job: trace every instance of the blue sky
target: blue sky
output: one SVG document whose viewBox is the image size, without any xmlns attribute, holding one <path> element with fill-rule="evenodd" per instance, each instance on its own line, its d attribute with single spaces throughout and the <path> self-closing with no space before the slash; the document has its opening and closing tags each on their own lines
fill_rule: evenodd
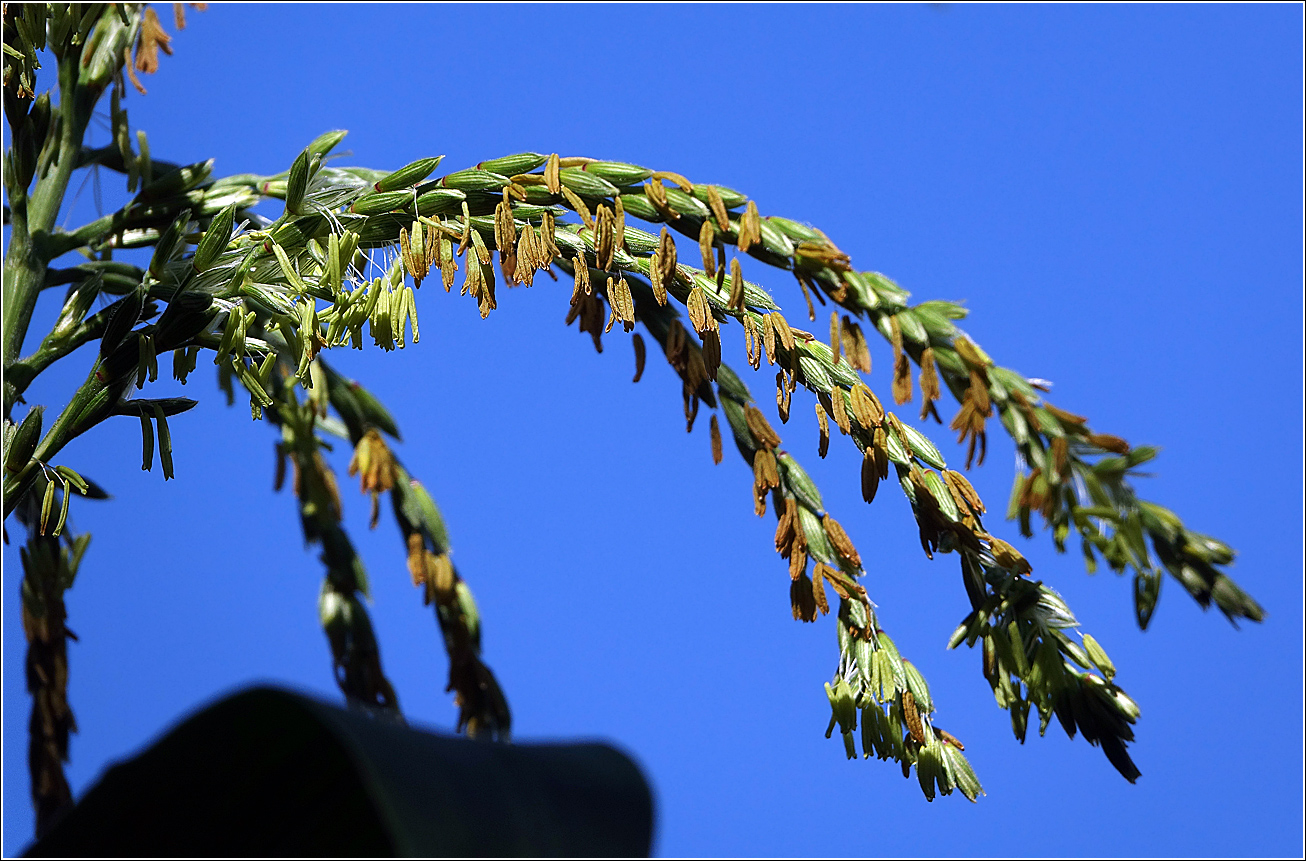
<svg viewBox="0 0 1306 861">
<path fill-rule="evenodd" d="M 822 687 L 838 660 L 833 624 L 791 621 L 785 564 L 772 551 L 773 520 L 752 515 L 749 469 L 732 453 L 713 467 L 704 420 L 686 436 L 675 375 L 656 356 L 635 386 L 630 347 L 610 335 L 602 355 L 564 326 L 569 284 L 500 291 L 499 310 L 482 322 L 469 300 L 428 288 L 419 295 L 422 342 L 399 353 L 341 352 L 336 362 L 389 404 L 405 437 L 398 454 L 437 498 L 484 620 L 486 658 L 507 688 L 519 740 L 608 738 L 639 759 L 657 795 L 661 855 L 1299 855 L 1302 850 L 1302 12 L 1300 6 L 254 6 L 213 6 L 173 40 L 176 54 L 125 103 L 156 157 L 183 162 L 215 156 L 217 173 L 280 171 L 321 131 L 346 127 L 353 163 L 389 169 L 440 152 L 449 171 L 523 149 L 628 161 L 743 190 L 762 210 L 821 226 L 862 268 L 882 271 L 923 299 L 965 300 L 972 313 L 963 326 L 999 363 L 1055 382 L 1052 399 L 1104 431 L 1164 447 L 1140 492 L 1240 550 L 1233 574 L 1269 611 L 1267 622 L 1237 630 L 1168 583 L 1149 631 L 1135 628 L 1128 578 L 1085 574 L 1077 552 L 1058 557 L 1046 532 L 1027 542 L 995 512 L 986 525 L 1016 544 L 1107 649 L 1143 713 L 1131 751 L 1144 777 L 1130 787 L 1096 750 L 1056 728 L 1019 746 L 979 671 L 979 655 L 943 648 L 968 606 L 951 556 L 923 559 L 907 505 L 894 493 L 861 503 L 855 453 L 836 443 L 821 462 L 806 400 L 782 433 L 862 552 L 883 625 L 930 679 L 942 725 L 961 738 L 988 794 L 973 806 L 958 795 L 929 804 L 893 766 L 845 759 L 840 742 L 822 737 L 829 711 Z M 78 720 L 69 774 L 78 792 L 195 706 L 240 685 L 266 680 L 337 698 L 315 605 L 322 567 L 302 545 L 292 497 L 272 494 L 273 431 L 223 403 L 203 362 L 186 387 L 161 379 L 154 391 L 201 398 L 201 406 L 172 422 L 177 480 L 140 471 L 139 425 L 124 418 L 71 445 L 61 459 L 109 488 L 113 502 L 76 504 L 71 517 L 94 541 L 69 600 L 71 699 Z M 371 574 L 382 657 L 410 720 L 448 731 L 454 719 L 437 628 L 410 584 L 393 524 L 367 532 L 367 501 L 343 475 L 349 452 L 336 450 L 349 527 Z M 30 836 L 16 546 L 4 548 L 4 854 L 19 852 Z M 991 438 L 988 463 L 970 476 L 992 508 L 1001 509 L 1013 475 L 1010 441 Z M 31 391 L 57 407 L 92 359 L 79 352 Z M 802 300 L 787 274 L 748 268 L 797 320 Z M 887 398 L 888 346 L 874 343 L 872 385 Z M 68 218 L 70 227 L 96 215 L 89 183 Z M 947 459 L 965 459 L 945 429 L 931 428 Z M 118 178 L 102 176 L 104 206 L 121 200 Z M 726 360 L 742 368 L 742 345 L 726 339 Z M 754 393 L 770 391 L 766 377 L 748 374 Z M 57 312 L 42 304 L 33 331 Z"/>
</svg>

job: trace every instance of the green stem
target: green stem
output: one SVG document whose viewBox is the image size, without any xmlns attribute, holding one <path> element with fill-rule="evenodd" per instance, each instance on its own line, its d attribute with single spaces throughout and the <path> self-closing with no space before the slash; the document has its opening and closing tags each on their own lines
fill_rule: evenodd
<svg viewBox="0 0 1306 861">
<path fill-rule="evenodd" d="M 6 369 L 6 413 L 12 406 L 11 393 L 15 398 L 22 395 L 33 380 L 49 366 L 102 334 L 109 315 L 106 309 L 85 321 L 72 333 L 65 338 L 53 344 L 44 344 L 35 352 L 17 361 Z"/>
<path fill-rule="evenodd" d="M 62 205 L 96 98 L 88 89 L 77 84 L 81 50 L 70 50 L 59 60 L 61 134 L 54 167 L 40 179 L 30 195 L 23 189 L 10 189 L 12 231 L 3 266 L 3 364 L 8 368 L 19 356 L 45 276 L 49 260 L 38 246 L 52 231 Z"/>
</svg>

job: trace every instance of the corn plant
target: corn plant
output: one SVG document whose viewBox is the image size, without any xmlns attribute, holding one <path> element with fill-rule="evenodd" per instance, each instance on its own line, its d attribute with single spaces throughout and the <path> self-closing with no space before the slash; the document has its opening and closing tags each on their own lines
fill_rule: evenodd
<svg viewBox="0 0 1306 861">
<path fill-rule="evenodd" d="M 923 554 L 955 557 L 971 608 L 947 643 L 981 651 L 983 675 L 1022 743 L 1033 716 L 1041 735 L 1053 721 L 1097 747 L 1128 782 L 1140 776 L 1127 750 L 1140 714 L 1107 654 L 1013 544 L 986 526 L 988 506 L 930 438 L 902 420 L 899 409 L 942 423 L 966 446 L 965 469 L 984 463 L 990 428 L 1012 438 L 1019 464 L 1004 515 L 1025 538 L 1043 520 L 1060 552 L 1075 543 L 1087 566 L 1132 572 L 1137 624 L 1146 629 L 1166 574 L 1204 608 L 1213 604 L 1232 621 L 1263 619 L 1263 610 L 1225 572 L 1235 552 L 1137 493 L 1133 478 L 1157 450 L 1092 428 L 1087 417 L 1049 402 L 1044 383 L 1004 366 L 958 327 L 966 309 L 947 301 L 917 302 L 885 274 L 859 268 L 824 230 L 759 208 L 745 193 L 666 170 L 559 153 L 518 152 L 445 173 L 437 155 L 388 171 L 342 165 L 331 155 L 346 133 L 331 131 L 310 142 L 281 174 L 212 176 L 212 162 L 174 164 L 151 157 L 146 136 L 131 130 L 123 100 L 172 48 L 155 10 L 139 4 L 7 4 L 4 13 L 4 109 L 11 141 L 3 162 L 8 244 L 4 259 L 4 511 L 24 527 L 22 597 L 32 709 L 29 756 L 39 833 L 73 800 L 62 770 L 75 720 L 68 705 L 65 604 L 91 537 L 68 529 L 70 502 L 107 495 L 76 466 L 57 462 L 66 444 L 117 415 L 140 420 L 144 465 L 172 478 L 170 419 L 196 405 L 192 399 L 146 397 L 164 355 L 179 380 L 212 363 L 228 404 L 239 400 L 278 433 L 277 487 L 289 477 L 306 541 L 318 548 L 325 570 L 318 607 L 339 689 L 348 701 L 385 719 L 402 719 L 397 693 L 387 678 L 366 607 L 368 575 L 342 525 L 339 482 L 321 453 L 333 437 L 348 441 L 375 528 L 385 501 L 400 533 L 414 590 L 434 614 L 448 657 L 448 684 L 459 710 L 457 729 L 472 737 L 508 741 L 512 723 L 508 700 L 481 650 L 479 617 L 469 579 L 449 558 L 450 537 L 434 500 L 391 447 L 399 432 L 389 412 L 365 387 L 335 370 L 332 350 L 401 348 L 420 339 L 418 293 L 438 302 L 456 286 L 483 318 L 497 311 L 502 288 L 561 279 L 567 317 L 602 352 L 604 339 L 629 338 L 639 380 L 652 342 L 679 376 L 686 425 L 708 410 L 713 459 L 722 462 L 727 433 L 749 469 L 756 515 L 772 512 L 794 620 L 834 626 L 828 738 L 837 730 L 848 756 L 893 760 L 929 799 L 956 791 L 973 802 L 984 792 L 960 741 L 937 724 L 929 684 L 879 622 L 859 552 L 776 427 L 810 426 L 823 458 L 832 443 L 856 446 L 863 499 L 901 495 L 914 515 Z M 55 227 L 74 171 L 92 165 L 124 175 L 130 200 L 124 207 L 72 230 Z M 84 381 L 50 422 L 41 404 L 18 409 L 30 384 L 49 367 L 88 342 L 100 345 Z M 31 353 L 22 353 L 38 296 L 64 287 L 59 318 Z M 90 116 L 107 95 L 114 142 L 100 149 L 83 145 Z M 742 329 L 746 350 L 732 366 L 722 354 L 721 328 L 733 323 Z M 889 356 L 885 387 L 869 383 L 877 334 Z M 37 94 L 42 58 L 55 67 L 58 85 Z M 800 387 L 815 397 L 815 412 L 789 414 Z M 271 220 L 254 210 L 271 200 L 281 212 Z M 141 266 L 118 258 L 137 249 Z"/>
</svg>

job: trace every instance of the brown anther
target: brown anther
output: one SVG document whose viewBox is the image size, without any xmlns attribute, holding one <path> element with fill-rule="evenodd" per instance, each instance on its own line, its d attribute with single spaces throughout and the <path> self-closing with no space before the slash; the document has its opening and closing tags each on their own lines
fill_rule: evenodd
<svg viewBox="0 0 1306 861">
<path fill-rule="evenodd" d="M 791 500 L 782 499 L 776 504 L 776 513 L 778 521 L 774 542 L 776 551 L 784 558 L 790 558 L 790 547 L 795 534 L 796 508 L 797 503 Z"/>
<path fill-rule="evenodd" d="M 416 273 L 418 268 L 413 259 L 411 246 L 408 233 L 406 229 L 401 227 L 399 233 L 400 256 L 405 270 L 415 281 L 420 282 L 420 278 Z"/>
<path fill-rule="evenodd" d="M 961 741 L 944 730 L 934 727 L 934 731 L 937 737 L 943 742 L 951 745 L 959 750 L 964 750 L 964 746 Z"/>
<path fill-rule="evenodd" d="M 843 346 L 843 351 L 851 367 L 864 373 L 870 373 L 872 369 L 868 345 L 859 325 L 846 315 L 842 318 L 841 335 Z"/>
<path fill-rule="evenodd" d="M 828 450 L 830 438 L 827 415 L 822 405 L 818 402 L 815 407 L 819 429 L 818 453 L 819 457 L 824 458 L 826 457 Z"/>
<path fill-rule="evenodd" d="M 707 331 L 717 331 L 717 323 L 707 299 L 704 289 L 696 284 L 691 290 L 687 299 L 686 304 L 691 323 L 696 331 L 701 334 Z"/>
<path fill-rule="evenodd" d="M 663 283 L 660 253 L 655 250 L 649 259 L 648 275 L 650 284 L 656 300 L 661 307 L 666 305 L 667 292 Z"/>
<path fill-rule="evenodd" d="M 579 215 L 585 228 L 595 230 L 595 225 L 587 206 L 581 198 L 569 188 L 563 186 L 561 192 L 568 205 Z"/>
<path fill-rule="evenodd" d="M 864 458 L 861 470 L 861 485 L 864 501 L 871 504 L 875 497 L 880 479 L 880 470 L 875 451 L 872 446 L 868 446 L 864 453 Z"/>
<path fill-rule="evenodd" d="M 528 287 L 532 286 L 534 274 L 537 269 L 546 268 L 546 264 L 541 263 L 541 254 L 535 232 L 531 225 L 527 224 L 521 232 L 516 251 L 517 265 L 516 274 L 518 281 Z"/>
<path fill-rule="evenodd" d="M 832 389 L 830 396 L 831 408 L 831 414 L 842 433 L 846 435 L 850 433 L 851 426 L 843 396 L 843 389 L 836 384 Z"/>
<path fill-rule="evenodd" d="M 425 548 L 421 532 L 413 532 L 407 536 L 407 564 L 412 583 L 415 587 L 423 585 L 426 581 Z"/>
<path fill-rule="evenodd" d="M 777 331 L 772 319 L 772 314 L 767 314 L 762 317 L 761 326 L 762 330 L 764 350 L 769 364 L 774 365 L 776 361 L 777 352 L 776 354 Z"/>
<path fill-rule="evenodd" d="M 922 352 L 919 363 L 921 368 L 920 381 L 923 401 L 928 402 L 938 400 L 941 396 L 935 356 L 932 347 L 926 347 Z"/>
<path fill-rule="evenodd" d="M 714 329 L 703 332 L 701 336 L 702 342 L 702 360 L 708 379 L 713 381 L 717 380 L 717 372 L 721 362 L 721 345 L 719 331 Z"/>
<path fill-rule="evenodd" d="M 712 185 L 707 185 L 707 192 L 709 207 L 717 222 L 718 228 L 724 232 L 729 232 L 730 226 L 728 214 L 725 206 L 716 187 Z"/>
<path fill-rule="evenodd" d="M 869 430 L 877 426 L 883 421 L 885 413 L 882 406 L 872 391 L 865 384 L 859 383 L 851 391 L 851 403 L 853 416 L 863 428 Z"/>
<path fill-rule="evenodd" d="M 1053 415 L 1057 420 L 1073 432 L 1082 432 L 1083 428 L 1087 421 L 1086 417 L 1076 415 L 1057 408 L 1045 400 L 1043 403 L 1043 408 Z"/>
<path fill-rule="evenodd" d="M 1130 447 L 1128 443 L 1120 437 L 1108 434 L 1091 433 L 1087 435 L 1086 440 L 1089 444 L 1101 449 L 1118 454 L 1125 455 L 1129 453 Z"/>
<path fill-rule="evenodd" d="M 650 202 L 661 215 L 669 220 L 677 220 L 680 216 L 671 209 L 668 202 L 665 188 L 660 180 L 654 180 L 646 183 L 642 186 L 644 194 Z"/>
<path fill-rule="evenodd" d="M 991 552 L 999 566 L 1006 569 L 1019 576 L 1028 575 L 1032 569 L 1030 563 L 1013 547 L 1008 543 L 996 537 L 990 537 Z"/>
<path fill-rule="evenodd" d="M 515 247 L 517 241 L 516 228 L 506 189 L 502 201 L 496 205 L 494 220 L 495 245 L 499 252 L 500 266 L 506 282 L 510 285 L 519 282 L 516 277 L 517 259 Z"/>
<path fill-rule="evenodd" d="M 710 419 L 710 435 L 712 456 L 714 465 L 719 465 L 723 459 L 723 447 L 721 434 L 717 417 L 714 412 Z"/>
<path fill-rule="evenodd" d="M 759 516 L 765 513 L 765 498 L 767 490 L 779 486 L 778 467 L 774 456 L 768 448 L 760 448 L 755 451 L 753 460 L 755 509 Z"/>
<path fill-rule="evenodd" d="M 745 284 L 742 274 L 742 268 L 737 258 L 732 258 L 730 265 L 730 274 L 731 288 L 729 296 L 728 307 L 733 310 L 740 310 L 744 308 Z"/>
<path fill-rule="evenodd" d="M 714 253 L 715 231 L 710 220 L 705 219 L 701 226 L 698 241 L 703 263 L 704 272 L 709 279 L 716 276 L 716 269 Z"/>
<path fill-rule="evenodd" d="M 457 265 L 453 251 L 452 243 L 442 236 L 438 240 L 439 253 L 441 257 L 441 278 L 445 291 L 449 292 L 456 279 Z"/>
<path fill-rule="evenodd" d="M 977 513 L 983 514 L 986 510 L 981 498 L 967 479 L 962 475 L 954 471 L 945 469 L 941 475 L 952 494 L 959 508 L 963 511 L 968 507 Z"/>
<path fill-rule="evenodd" d="M 571 301 L 574 306 L 581 295 L 590 295 L 592 291 L 589 275 L 589 270 L 583 253 L 577 253 L 572 262 L 575 275 L 575 282 Z"/>
<path fill-rule="evenodd" d="M 614 231 L 616 247 L 624 251 L 627 250 L 626 241 L 626 228 L 624 207 L 619 194 L 614 199 Z"/>
<path fill-rule="evenodd" d="M 772 326 L 775 328 L 776 336 L 779 344 L 792 353 L 794 351 L 796 343 L 794 333 L 786 320 L 780 312 L 776 311 L 768 315 Z"/>
<path fill-rule="evenodd" d="M 901 350 L 901 336 L 896 318 L 890 317 L 891 330 L 898 335 L 894 339 L 894 376 L 892 384 L 892 390 L 894 398 L 896 404 L 900 405 L 910 402 L 912 398 L 912 385 L 910 369 L 910 362 L 906 354 Z"/>
<path fill-rule="evenodd" d="M 985 369 L 990 364 L 974 344 L 964 337 L 956 337 L 953 343 L 954 348 L 965 363 L 973 369 Z"/>
<path fill-rule="evenodd" d="M 803 274 L 796 272 L 795 275 L 800 285 L 801 291 L 806 303 L 809 321 L 816 321 L 816 316 L 815 309 L 809 289 L 808 280 Z"/>
<path fill-rule="evenodd" d="M 560 162 L 557 152 L 550 155 L 546 163 L 544 174 L 545 185 L 551 194 L 557 195 L 562 193 L 562 187 L 560 179 Z"/>
<path fill-rule="evenodd" d="M 889 462 L 887 447 L 887 432 L 882 426 L 874 429 L 872 433 L 872 447 L 880 479 L 887 478 Z"/>
<path fill-rule="evenodd" d="M 456 577 L 451 561 L 448 556 L 444 554 L 436 555 L 428 551 L 425 555 L 424 559 L 426 582 L 429 597 L 435 600 L 437 604 L 448 606 L 456 600 Z"/>
<path fill-rule="evenodd" d="M 540 239 L 541 259 L 544 266 L 551 266 L 553 261 L 561 257 L 561 253 L 556 243 L 556 225 L 553 213 L 546 210 L 543 214 L 540 227 Z"/>
<path fill-rule="evenodd" d="M 850 562 L 856 567 L 861 568 L 860 557 L 853 543 L 840 524 L 831 515 L 827 514 L 822 520 L 823 528 L 831 543 L 839 554 Z"/>
<path fill-rule="evenodd" d="M 1057 476 L 1059 480 L 1064 480 L 1067 476 L 1068 452 L 1068 443 L 1065 437 L 1060 436 L 1052 438 L 1050 449 L 1051 459 Z"/>
<path fill-rule="evenodd" d="M 646 357 L 646 349 L 644 341 L 642 337 L 639 333 L 634 333 L 632 337 L 635 359 L 635 375 L 632 381 L 637 383 L 641 378 L 644 370 Z"/>
<path fill-rule="evenodd" d="M 756 203 L 750 200 L 740 221 L 737 239 L 737 246 L 741 252 L 747 252 L 752 245 L 761 242 L 760 217 Z"/>
<path fill-rule="evenodd" d="M 603 204 L 599 204 L 595 218 L 595 255 L 597 268 L 605 271 L 610 270 L 615 250 L 615 236 L 613 211 Z"/>
<path fill-rule="evenodd" d="M 135 70 L 150 74 L 156 73 L 158 66 L 158 51 L 160 50 L 169 55 L 173 53 L 170 43 L 170 37 L 162 27 L 154 9 L 147 6 L 136 45 L 136 60 L 134 66 Z"/>
<path fill-rule="evenodd" d="M 805 574 L 808 557 L 806 539 L 801 529 L 797 529 L 786 553 L 789 562 L 788 571 L 792 581 L 800 578 Z"/>
<path fill-rule="evenodd" d="M 123 47 L 123 67 L 127 74 L 128 78 L 140 94 L 145 95 L 148 93 L 147 89 L 143 86 L 138 77 L 134 68 L 131 53 L 131 45 Z M 89 58 L 90 54 L 85 55 Z"/>
<path fill-rule="evenodd" d="M 811 578 L 813 598 L 816 606 L 823 615 L 828 614 L 829 610 L 829 603 L 824 589 L 823 564 L 818 562 L 814 567 L 812 578 Z"/>
<path fill-rule="evenodd" d="M 793 618 L 804 622 L 815 622 L 817 615 L 817 609 L 813 594 L 812 582 L 804 574 L 791 582 L 790 593 Z"/>
<path fill-rule="evenodd" d="M 913 694 L 908 690 L 903 690 L 901 696 L 904 722 L 912 738 L 919 743 L 925 743 L 926 739 L 924 728 Z"/>
<path fill-rule="evenodd" d="M 742 321 L 745 338 L 745 343 L 748 363 L 755 369 L 759 368 L 763 350 L 758 325 L 750 314 L 743 314 Z"/>
<path fill-rule="evenodd" d="M 748 403 L 744 408 L 746 424 L 753 436 L 764 449 L 772 449 L 780 446 L 781 440 L 760 410 Z"/>
<path fill-rule="evenodd" d="M 660 232 L 657 254 L 661 270 L 661 276 L 664 283 L 672 281 L 675 277 L 677 266 L 677 248 L 675 242 L 668 229 L 664 225 Z"/>
<path fill-rule="evenodd" d="M 668 171 L 656 171 L 651 174 L 651 179 L 656 181 L 669 180 L 676 184 L 685 193 L 692 194 L 694 190 L 694 185 L 682 175 Z"/>
</svg>

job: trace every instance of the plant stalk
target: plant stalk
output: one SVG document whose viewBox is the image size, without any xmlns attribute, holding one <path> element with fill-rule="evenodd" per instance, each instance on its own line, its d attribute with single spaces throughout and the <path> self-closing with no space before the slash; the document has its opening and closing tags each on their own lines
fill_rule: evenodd
<svg viewBox="0 0 1306 861">
<path fill-rule="evenodd" d="M 53 165 L 38 165 L 36 184 L 29 195 L 26 189 L 9 188 L 11 208 L 11 235 L 3 266 L 3 362 L 6 369 L 18 359 L 50 261 L 39 246 L 52 232 L 62 206 L 95 102 L 95 96 L 77 82 L 81 50 L 69 50 L 59 59 L 60 116 L 60 139 L 52 154 Z M 7 395 L 5 401 L 7 418 L 13 402 Z"/>
</svg>

